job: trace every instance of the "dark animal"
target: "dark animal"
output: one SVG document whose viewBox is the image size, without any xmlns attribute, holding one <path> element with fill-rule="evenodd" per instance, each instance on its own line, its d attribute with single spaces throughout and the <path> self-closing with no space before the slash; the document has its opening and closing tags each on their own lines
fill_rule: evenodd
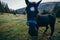
<svg viewBox="0 0 60 40">
<path fill-rule="evenodd" d="M 47 31 L 48 27 L 49 24 L 50 26 L 51 30 L 51 34 L 50 37 L 53 35 L 54 31 L 55 22 L 56 18 L 55 16 L 50 14 L 44 15 L 37 15 L 38 13 L 38 7 L 40 3 L 42 0 L 37 3 L 33 2 L 28 2 L 30 1 L 26 0 L 25 1 L 27 5 L 26 9 L 27 17 L 27 21 L 29 28 L 29 34 L 32 36 L 38 36 L 38 32 L 39 26 L 45 26 L 46 27 L 46 31 L 45 29 L 44 33 Z"/>
</svg>

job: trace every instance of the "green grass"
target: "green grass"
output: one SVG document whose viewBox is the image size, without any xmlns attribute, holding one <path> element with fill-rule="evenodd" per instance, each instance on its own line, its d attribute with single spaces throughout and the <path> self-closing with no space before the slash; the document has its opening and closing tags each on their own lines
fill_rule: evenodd
<svg viewBox="0 0 60 40">
<path fill-rule="evenodd" d="M 20 14 L 16 16 L 12 14 L 3 14 L 5 15 L 0 15 L 0 40 L 27 40 L 28 37 L 30 40 L 28 33 L 28 28 L 29 28 L 26 24 L 26 15 L 20 15 Z M 57 18 L 55 27 L 55 31 L 53 36 L 53 40 L 60 40 L 60 23 L 57 22 L 60 20 L 60 19 Z M 39 30 L 39 34 L 38 32 L 39 37 L 38 35 L 39 40 L 46 40 L 47 37 L 45 36 L 43 38 L 42 34 L 43 36 L 43 32 L 45 29 L 45 27 L 40 27 Z M 49 36 L 50 35 L 50 31 L 49 30 L 51 29 L 48 29 L 47 34 L 46 35 Z"/>
</svg>

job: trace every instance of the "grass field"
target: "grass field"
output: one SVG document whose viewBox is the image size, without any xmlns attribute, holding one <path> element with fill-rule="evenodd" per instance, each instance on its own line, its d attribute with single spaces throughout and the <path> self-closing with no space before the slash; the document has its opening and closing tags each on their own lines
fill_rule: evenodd
<svg viewBox="0 0 60 40">
<path fill-rule="evenodd" d="M 28 33 L 28 28 L 29 28 L 26 24 L 26 15 L 20 15 L 20 14 L 17 16 L 16 16 L 12 14 L 3 14 L 5 15 L 0 15 L 0 40 L 27 40 L 28 37 L 30 40 Z M 55 40 L 60 40 L 60 23 L 57 21 L 60 21 L 60 19 L 57 18 L 55 27 L 55 31 L 52 39 Z M 48 37 L 45 37 L 50 35 L 50 29 L 48 29 L 46 36 L 42 36 L 43 34 L 44 29 L 45 31 L 45 27 L 40 27 L 39 30 L 39 34 L 38 32 L 39 37 L 38 35 L 39 40 L 48 40 L 46 38 Z"/>
</svg>

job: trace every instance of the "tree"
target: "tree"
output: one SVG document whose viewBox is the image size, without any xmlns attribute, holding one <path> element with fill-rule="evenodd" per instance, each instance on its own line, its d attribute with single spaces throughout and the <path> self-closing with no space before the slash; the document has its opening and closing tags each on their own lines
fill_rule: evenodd
<svg viewBox="0 0 60 40">
<path fill-rule="evenodd" d="M 8 5 L 8 4 L 0 1 L 0 10 L 1 14 L 10 12 Z"/>
<path fill-rule="evenodd" d="M 4 11 L 4 7 L 1 1 L 0 2 L 0 12 L 2 15 Z"/>
<path fill-rule="evenodd" d="M 5 9 L 5 13 L 6 11 L 8 14 L 9 10 L 7 3 L 4 8 Z"/>
<path fill-rule="evenodd" d="M 58 6 L 56 12 L 56 16 L 59 17 L 60 17 L 60 6 Z"/>
<path fill-rule="evenodd" d="M 60 17 L 60 6 L 56 4 L 54 8 L 53 12 L 56 13 L 56 17 Z"/>
</svg>

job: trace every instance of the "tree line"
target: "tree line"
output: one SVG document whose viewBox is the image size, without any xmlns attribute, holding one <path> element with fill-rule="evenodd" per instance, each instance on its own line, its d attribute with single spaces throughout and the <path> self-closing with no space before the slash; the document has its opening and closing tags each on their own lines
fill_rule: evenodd
<svg viewBox="0 0 60 40">
<path fill-rule="evenodd" d="M 50 14 L 54 15 L 58 18 L 60 18 L 60 5 L 56 4 L 52 11 L 51 12 L 47 11 L 46 12 L 45 8 L 41 14 Z"/>
<path fill-rule="evenodd" d="M 1 2 L 0 0 L 0 13 L 2 14 L 6 12 L 7 13 L 10 11 L 8 6 L 7 3 Z"/>
<path fill-rule="evenodd" d="M 56 17 L 60 18 L 60 5 L 56 4 L 53 11 L 55 13 Z"/>
<path fill-rule="evenodd" d="M 9 9 L 8 4 L 0 1 L 0 12 L 1 14 L 6 13 L 11 13 L 15 15 L 16 15 L 17 11 L 13 10 L 14 9 Z M 48 12 L 47 10 L 47 13 L 44 9 L 42 13 L 43 14 L 49 13 L 55 15 L 56 17 L 60 17 L 60 4 L 58 7 L 58 4 L 56 4 L 52 12 Z M 25 12 L 25 14 L 26 14 L 26 13 Z"/>
<path fill-rule="evenodd" d="M 16 11 L 12 9 L 9 9 L 8 4 L 4 2 L 0 1 L 0 14 L 9 13 L 15 14 Z"/>
</svg>

